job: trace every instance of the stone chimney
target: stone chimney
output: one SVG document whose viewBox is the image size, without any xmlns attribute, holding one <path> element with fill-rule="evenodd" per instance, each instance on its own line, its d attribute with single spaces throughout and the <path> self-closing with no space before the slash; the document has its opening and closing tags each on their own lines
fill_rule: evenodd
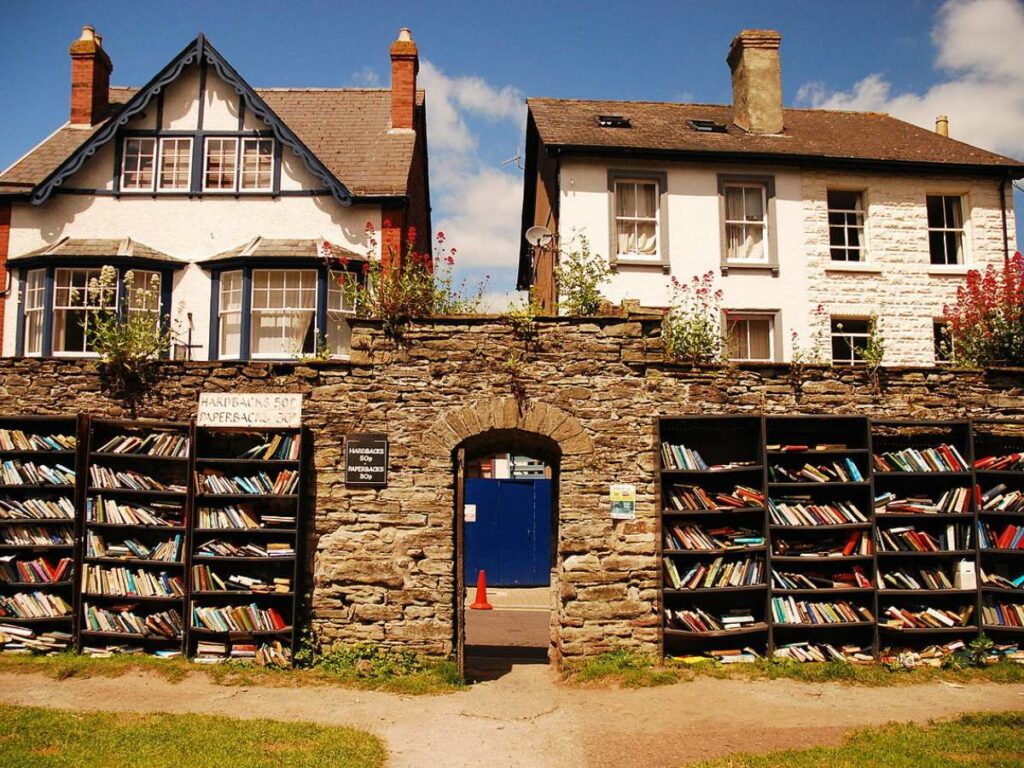
<svg viewBox="0 0 1024 768">
<path fill-rule="evenodd" d="M 413 41 L 410 28 L 401 28 L 397 39 L 391 44 L 390 53 L 392 64 L 391 95 L 391 130 L 412 130 L 414 126 L 414 118 L 417 76 L 419 63 L 417 44 Z"/>
<path fill-rule="evenodd" d="M 944 137 L 949 137 L 949 121 L 947 115 L 938 115 L 935 121 L 935 132 Z"/>
<path fill-rule="evenodd" d="M 71 80 L 70 123 L 74 125 L 92 126 L 105 118 L 109 104 L 109 83 L 112 70 L 112 62 L 102 47 L 102 37 L 95 33 L 93 26 L 83 26 L 80 38 L 73 42 L 69 49 L 71 60 Z"/>
<path fill-rule="evenodd" d="M 733 108 L 733 118 L 736 125 L 751 133 L 770 134 L 782 133 L 783 127 L 781 76 L 779 52 L 782 36 L 775 30 L 744 30 L 732 40 L 727 60 L 732 74 Z"/>
</svg>

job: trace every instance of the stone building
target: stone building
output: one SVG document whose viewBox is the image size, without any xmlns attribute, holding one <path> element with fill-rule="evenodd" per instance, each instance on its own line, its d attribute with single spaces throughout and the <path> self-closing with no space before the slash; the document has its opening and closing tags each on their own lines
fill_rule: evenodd
<svg viewBox="0 0 1024 768">
<path fill-rule="evenodd" d="M 557 254 L 574 250 L 573 239 L 585 234 L 593 252 L 607 258 L 613 272 L 605 294 L 614 304 L 630 298 L 647 307 L 667 307 L 672 299 L 672 283 L 713 271 L 721 288 L 733 359 L 782 362 L 792 358 L 794 339 L 806 349 L 816 337 L 830 343 L 834 363 L 856 363 L 873 315 L 887 343 L 886 364 L 935 363 L 944 311 L 968 270 L 1001 263 L 1011 252 L 1015 237 L 1011 180 L 1024 176 L 1024 164 L 949 138 L 949 122 L 941 116 L 933 133 L 883 114 L 783 108 L 778 32 L 748 29 L 733 39 L 727 60 L 732 73 L 733 104 L 721 105 L 529 98 L 522 233 L 535 225 L 549 230 L 539 245 L 521 242 L 519 288 L 533 288 L 547 310 L 555 307 L 554 264 Z"/>
</svg>

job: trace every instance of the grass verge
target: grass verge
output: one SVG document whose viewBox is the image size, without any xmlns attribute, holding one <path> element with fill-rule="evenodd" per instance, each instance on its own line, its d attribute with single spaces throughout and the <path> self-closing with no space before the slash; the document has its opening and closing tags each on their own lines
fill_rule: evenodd
<svg viewBox="0 0 1024 768">
<path fill-rule="evenodd" d="M 930 721 L 927 725 L 897 724 L 859 730 L 848 735 L 840 746 L 778 752 L 760 755 L 741 755 L 688 766 L 688 768 L 819 768 L 824 765 L 833 768 L 949 768 L 985 766 L 989 768 L 1020 768 L 1024 763 L 1024 743 L 1020 740 L 1024 729 L 1024 712 L 964 715 L 958 719 L 938 722 Z"/>
<path fill-rule="evenodd" d="M 645 687 L 692 681 L 700 676 L 724 679 L 785 679 L 811 683 L 834 682 L 875 687 L 920 684 L 939 681 L 958 684 L 977 682 L 1008 683 L 1024 684 L 1024 665 L 1008 662 L 1003 662 L 980 668 L 940 669 L 926 667 L 895 671 L 881 664 L 860 665 L 843 662 L 801 663 L 766 658 L 751 664 L 722 665 L 712 661 L 686 666 L 669 662 L 661 665 L 655 658 L 624 651 L 617 651 L 592 658 L 565 670 L 564 679 L 571 684 L 616 684 L 628 687 Z"/>
<path fill-rule="evenodd" d="M 84 712 L 80 713 L 0 705 L 0 762 L 7 768 L 37 768 L 44 765 L 67 768 L 268 768 L 285 765 L 295 768 L 321 768 L 326 765 L 353 768 L 378 768 L 386 763 L 386 750 L 378 737 L 352 728 L 320 726 L 304 722 L 288 723 L 269 720 L 241 720 L 218 716 Z"/>
</svg>

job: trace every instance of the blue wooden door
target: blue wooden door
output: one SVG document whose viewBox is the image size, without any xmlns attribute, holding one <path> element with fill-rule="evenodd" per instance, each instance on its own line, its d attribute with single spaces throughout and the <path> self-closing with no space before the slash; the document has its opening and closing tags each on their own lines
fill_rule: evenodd
<svg viewBox="0 0 1024 768">
<path fill-rule="evenodd" d="M 476 521 L 464 523 L 465 539 L 465 576 L 467 587 L 473 589 L 479 570 L 486 570 L 489 586 L 545 586 L 549 584 L 551 561 L 551 481 L 547 479 L 525 480 L 472 479 L 465 480 L 465 504 L 476 506 Z"/>
</svg>

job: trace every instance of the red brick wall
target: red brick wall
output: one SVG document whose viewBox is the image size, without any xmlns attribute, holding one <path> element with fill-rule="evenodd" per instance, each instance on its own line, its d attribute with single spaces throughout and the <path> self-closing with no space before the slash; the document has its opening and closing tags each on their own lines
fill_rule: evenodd
<svg viewBox="0 0 1024 768">
<path fill-rule="evenodd" d="M 71 82 L 70 123 L 82 125 L 92 125 L 104 118 L 109 105 L 109 81 L 112 65 L 107 54 L 92 41 L 77 41 L 71 45 Z"/>
<path fill-rule="evenodd" d="M 7 287 L 7 260 L 9 253 L 9 246 L 11 215 L 11 203 L 7 201 L 0 201 L 0 291 Z M 4 319 L 6 299 L 6 295 L 0 292 L 0 343 L 2 343 L 4 328 Z M 2 353 L 13 354 L 13 350 L 0 350 Z"/>
<path fill-rule="evenodd" d="M 404 252 L 406 222 L 405 207 L 400 204 L 391 204 L 382 206 L 381 249 L 382 264 L 387 269 L 400 265 L 402 256 Z"/>
<path fill-rule="evenodd" d="M 417 47 L 414 42 L 397 40 L 391 46 L 392 71 L 391 92 L 391 121 L 393 129 L 413 129 L 414 125 L 416 78 L 418 67 Z"/>
</svg>

